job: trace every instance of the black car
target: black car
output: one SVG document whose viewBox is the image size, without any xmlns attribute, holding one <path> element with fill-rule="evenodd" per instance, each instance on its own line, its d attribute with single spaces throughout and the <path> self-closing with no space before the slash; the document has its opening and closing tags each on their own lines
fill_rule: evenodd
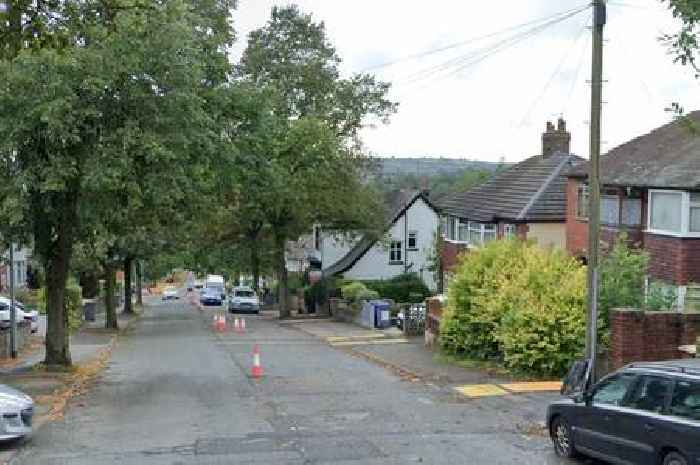
<svg viewBox="0 0 700 465">
<path fill-rule="evenodd" d="M 220 291 L 217 289 L 209 288 L 205 288 L 202 292 L 200 296 L 200 303 L 203 305 L 214 305 L 218 306 L 222 305 L 223 301 Z"/>
<path fill-rule="evenodd" d="M 547 410 L 547 422 L 556 454 L 565 457 L 571 457 L 579 453 L 605 460 L 612 463 L 642 465 L 687 465 L 700 463 L 700 358 L 662 362 L 632 364 L 606 377 L 590 388 L 579 392 L 571 392 L 570 399 L 553 402 Z M 587 371 L 578 369 L 579 375 Z M 586 385 L 574 381 L 573 385 Z"/>
</svg>

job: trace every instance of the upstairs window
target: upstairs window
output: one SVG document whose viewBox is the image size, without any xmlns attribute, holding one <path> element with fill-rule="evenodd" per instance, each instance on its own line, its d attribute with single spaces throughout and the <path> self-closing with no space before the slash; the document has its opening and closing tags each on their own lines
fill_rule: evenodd
<svg viewBox="0 0 700 465">
<path fill-rule="evenodd" d="M 461 242 L 468 242 L 469 240 L 469 225 L 468 221 L 464 220 L 458 220 L 459 222 L 459 235 L 458 240 Z"/>
<path fill-rule="evenodd" d="M 578 187 L 577 196 L 576 214 L 577 218 L 582 219 L 588 219 L 589 199 L 589 191 L 587 185 L 582 185 Z"/>
<path fill-rule="evenodd" d="M 392 241 L 390 247 L 390 263 L 395 263 L 399 264 L 402 263 L 402 241 Z"/>
<path fill-rule="evenodd" d="M 689 231 L 692 233 L 700 233 L 700 193 L 690 193 L 689 199 L 690 203 L 689 208 L 690 208 L 689 215 Z"/>
<path fill-rule="evenodd" d="M 654 233 L 681 236 L 700 236 L 700 193 L 668 190 L 649 190 L 649 209 L 647 222 L 649 231 Z"/>
<path fill-rule="evenodd" d="M 411 250 L 417 250 L 417 242 L 418 232 L 416 231 L 410 231 L 408 235 L 408 249 Z"/>
</svg>

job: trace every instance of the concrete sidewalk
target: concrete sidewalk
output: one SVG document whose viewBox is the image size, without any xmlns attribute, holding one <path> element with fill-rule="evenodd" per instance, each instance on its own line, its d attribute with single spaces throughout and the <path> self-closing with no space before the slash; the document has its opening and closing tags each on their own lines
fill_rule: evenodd
<svg viewBox="0 0 700 465">
<path fill-rule="evenodd" d="M 105 317 L 104 313 L 96 315 L 96 322 L 84 322 L 83 326 L 70 336 L 71 357 L 74 364 L 81 364 L 91 360 L 112 343 L 115 333 L 104 329 Z M 45 347 L 42 336 L 33 336 L 32 348 L 21 353 L 17 363 L 7 363 L 4 367 L 0 365 L 0 377 L 28 372 L 45 359 Z M 120 329 L 127 328 L 138 315 L 127 315 L 118 313 L 118 322 Z"/>
</svg>

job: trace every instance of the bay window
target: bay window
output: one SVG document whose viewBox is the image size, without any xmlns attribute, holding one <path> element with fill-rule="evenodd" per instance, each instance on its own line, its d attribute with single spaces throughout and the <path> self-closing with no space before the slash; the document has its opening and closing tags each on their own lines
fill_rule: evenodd
<svg viewBox="0 0 700 465">
<path fill-rule="evenodd" d="M 700 193 L 690 193 L 689 200 L 690 201 L 689 208 L 689 232 L 694 233 L 700 233 Z"/>
<path fill-rule="evenodd" d="M 469 236 L 468 221 L 459 219 L 461 220 L 458 220 L 458 236 L 457 240 L 461 242 L 468 242 L 469 240 Z"/>
<path fill-rule="evenodd" d="M 649 190 L 648 231 L 655 233 L 682 236 L 700 236 L 700 193 L 694 193 L 682 191 L 660 190 Z"/>
<path fill-rule="evenodd" d="M 588 219 L 589 199 L 589 193 L 587 185 L 582 185 L 578 187 L 577 196 L 576 214 L 577 218 L 582 219 Z"/>
</svg>

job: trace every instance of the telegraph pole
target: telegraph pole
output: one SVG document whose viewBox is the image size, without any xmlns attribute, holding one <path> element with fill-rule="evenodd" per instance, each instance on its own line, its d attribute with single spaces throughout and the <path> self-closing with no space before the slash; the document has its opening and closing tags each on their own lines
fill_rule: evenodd
<svg viewBox="0 0 700 465">
<path fill-rule="evenodd" d="M 593 0 L 593 33 L 591 95 L 590 144 L 589 199 L 589 213 L 588 276 L 588 297 L 586 343 L 586 356 L 591 362 L 592 381 L 595 380 L 596 357 L 597 353 L 598 281 L 600 218 L 600 183 L 601 119 L 603 72 L 603 38 L 606 21 L 606 0 Z"/>
</svg>

